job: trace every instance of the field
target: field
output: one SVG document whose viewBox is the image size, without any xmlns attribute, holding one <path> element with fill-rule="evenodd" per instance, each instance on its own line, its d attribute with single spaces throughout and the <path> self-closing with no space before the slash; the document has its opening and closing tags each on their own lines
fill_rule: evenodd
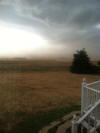
<svg viewBox="0 0 100 133">
<path fill-rule="evenodd" d="M 0 61 L 0 127 L 2 131 L 2 133 L 10 132 L 10 131 L 14 126 L 22 121 L 23 121 L 25 113 L 26 114 L 36 114 L 39 112 L 46 112 L 60 108 L 62 108 L 74 105 L 80 105 L 81 87 L 82 79 L 85 77 L 87 80 L 87 82 L 92 82 L 100 79 L 100 75 L 81 75 L 73 74 L 69 72 L 69 67 L 71 63 L 72 62 L 56 61 L 38 61 L 26 60 L 20 61 L 14 60 L 10 61 L 8 60 L 6 61 Z M 20 132 L 23 133 L 25 132 Z"/>
</svg>

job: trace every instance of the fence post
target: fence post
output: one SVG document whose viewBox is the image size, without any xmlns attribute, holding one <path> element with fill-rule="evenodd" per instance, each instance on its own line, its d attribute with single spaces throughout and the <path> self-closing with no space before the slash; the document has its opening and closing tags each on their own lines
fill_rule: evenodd
<svg viewBox="0 0 100 133">
<path fill-rule="evenodd" d="M 84 77 L 83 79 L 81 92 L 81 116 L 83 114 L 84 108 L 86 104 L 85 102 L 86 100 L 86 96 L 87 98 L 86 93 L 86 79 Z"/>
<path fill-rule="evenodd" d="M 72 126 L 72 133 L 78 133 L 77 130 L 78 132 L 77 128 L 78 124 L 77 126 L 76 117 L 76 115 L 73 115 Z"/>
</svg>

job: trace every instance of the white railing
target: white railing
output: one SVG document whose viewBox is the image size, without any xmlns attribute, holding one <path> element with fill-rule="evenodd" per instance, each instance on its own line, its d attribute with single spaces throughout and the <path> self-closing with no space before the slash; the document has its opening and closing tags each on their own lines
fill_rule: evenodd
<svg viewBox="0 0 100 133">
<path fill-rule="evenodd" d="M 88 133 L 91 133 L 89 132 L 93 133 L 95 132 L 97 127 L 100 126 L 100 81 L 92 82 L 94 83 L 87 84 L 85 79 L 83 79 L 82 88 L 81 103 L 81 116 L 77 121 L 76 116 L 73 117 L 72 126 L 72 133 L 78 133 L 78 132 L 77 128 L 79 124 L 83 125 L 84 126 L 85 124 L 85 127 L 87 122 L 87 127 Z M 93 121 L 94 127 L 91 127 L 90 121 L 92 119 L 94 122 Z"/>
<path fill-rule="evenodd" d="M 85 79 L 83 79 L 82 87 L 82 91 L 81 106 L 81 114 L 82 114 L 90 109 L 100 98 L 100 81 L 92 82 L 94 83 L 87 84 Z"/>
</svg>

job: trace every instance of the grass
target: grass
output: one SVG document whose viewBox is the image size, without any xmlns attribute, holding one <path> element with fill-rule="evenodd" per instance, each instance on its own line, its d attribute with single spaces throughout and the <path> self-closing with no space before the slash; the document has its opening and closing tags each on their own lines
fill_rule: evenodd
<svg viewBox="0 0 100 133">
<path fill-rule="evenodd" d="M 86 78 L 88 82 L 92 82 L 96 80 L 100 79 L 100 75 L 82 75 L 84 74 L 79 75 L 70 73 L 69 70 L 70 63 L 66 62 L 48 61 L 29 61 L 25 60 L 27 61 L 0 61 L 0 128 L 2 131 L 0 130 L 0 132 L 5 133 L 18 133 L 37 133 L 40 128 L 55 120 L 60 118 L 64 115 L 72 111 L 77 109 L 77 107 L 75 106 L 71 106 L 72 104 L 75 105 L 79 105 L 80 103 L 82 78 Z"/>
<path fill-rule="evenodd" d="M 18 61 L 20 60 L 13 61 L 15 60 L 10 60 L 6 61 L 6 60 L 4 61 L 0 61 L 0 71 L 2 72 L 6 72 L 4 71 L 9 72 L 40 72 L 55 71 L 66 71 L 68 69 L 65 63 L 60 64 L 57 62 L 56 61 L 51 65 L 50 61 L 38 61 L 26 60 Z"/>
<path fill-rule="evenodd" d="M 61 109 L 55 109 L 48 112 L 39 112 L 34 115 L 35 114 L 22 113 L 24 114 L 21 114 L 25 116 L 24 120 L 17 124 L 16 125 L 9 133 L 38 133 L 39 130 L 43 127 L 47 125 L 51 122 L 59 119 L 65 115 L 71 112 L 76 110 L 80 110 L 80 106 L 78 105 L 72 105 L 72 106 L 60 108 Z"/>
</svg>

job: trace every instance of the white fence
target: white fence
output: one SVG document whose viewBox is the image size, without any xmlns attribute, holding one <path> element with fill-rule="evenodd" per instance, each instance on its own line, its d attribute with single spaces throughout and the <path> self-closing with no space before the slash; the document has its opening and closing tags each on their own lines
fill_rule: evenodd
<svg viewBox="0 0 100 133">
<path fill-rule="evenodd" d="M 81 115 L 79 119 L 77 121 L 76 116 L 73 117 L 72 126 L 72 133 L 78 133 L 78 132 L 77 128 L 80 123 L 83 127 L 87 128 L 88 132 L 89 133 L 94 133 L 98 127 L 99 126 L 100 128 L 100 81 L 92 82 L 94 83 L 87 84 L 85 79 L 83 79 L 82 88 L 81 103 Z M 91 125 L 91 121 L 90 123 L 91 119 L 93 121 L 92 123 L 92 127 Z"/>
<path fill-rule="evenodd" d="M 88 84 L 86 82 L 84 78 L 83 80 L 82 87 L 82 91 L 81 106 L 81 114 L 89 110 L 100 98 L 100 81 L 98 81 Z"/>
</svg>

